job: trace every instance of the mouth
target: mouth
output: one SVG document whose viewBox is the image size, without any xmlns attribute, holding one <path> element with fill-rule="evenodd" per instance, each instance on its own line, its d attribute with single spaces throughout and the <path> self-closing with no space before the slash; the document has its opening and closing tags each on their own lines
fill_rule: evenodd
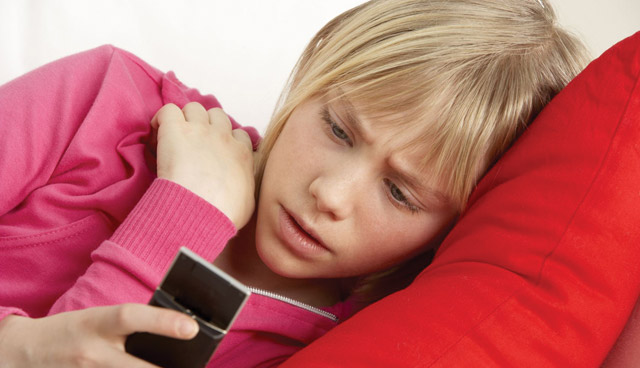
<svg viewBox="0 0 640 368">
<path fill-rule="evenodd" d="M 290 248 L 300 255 L 307 257 L 330 251 L 316 232 L 301 219 L 290 212 L 285 208 L 281 206 L 280 211 L 280 226 L 281 232 L 285 241 Z"/>
</svg>

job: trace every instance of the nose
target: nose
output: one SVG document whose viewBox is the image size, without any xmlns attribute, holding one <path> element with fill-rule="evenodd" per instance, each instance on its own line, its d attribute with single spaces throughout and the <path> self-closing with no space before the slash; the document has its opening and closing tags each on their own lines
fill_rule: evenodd
<svg viewBox="0 0 640 368">
<path fill-rule="evenodd" d="M 340 169 L 335 169 L 318 176 L 311 183 L 309 187 L 309 192 L 315 200 L 317 210 L 331 216 L 333 220 L 339 221 L 348 218 L 354 209 L 356 204 L 359 191 L 358 188 L 360 185 L 360 192 L 364 189 L 359 181 L 361 175 L 354 171 L 350 171 L 344 167 Z"/>
</svg>

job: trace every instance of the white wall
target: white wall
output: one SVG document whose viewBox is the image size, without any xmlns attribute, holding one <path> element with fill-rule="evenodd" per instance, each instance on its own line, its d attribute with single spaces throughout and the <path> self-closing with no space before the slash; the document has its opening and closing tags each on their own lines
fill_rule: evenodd
<svg viewBox="0 0 640 368">
<path fill-rule="evenodd" d="M 586 40 L 593 55 L 597 57 L 612 45 L 626 37 L 640 31 L 640 0 L 550 0 L 557 12 L 561 24 L 572 30 Z"/>
<path fill-rule="evenodd" d="M 334 16 L 358 3 L 362 0 L 185 0 L 181 1 L 161 0 L 0 0 L 0 84 L 46 62 L 76 52 L 109 43 L 131 51 L 161 70 L 173 70 L 185 84 L 216 95 L 226 110 L 243 124 L 256 126 L 262 131 L 270 116 L 291 69 L 308 41 L 319 28 Z"/>
<path fill-rule="evenodd" d="M 360 0 L 114 0 L 0 0 L 0 84 L 37 66 L 65 55 L 107 43 L 113 44 L 133 52 L 162 70 L 173 70 L 185 84 L 216 95 L 227 111 L 242 123 L 253 125 L 263 131 L 288 74 L 306 43 L 324 23 L 340 12 L 358 4 Z M 596 56 L 614 43 L 640 29 L 640 0 L 554 0 L 562 22 L 584 36 Z"/>
</svg>

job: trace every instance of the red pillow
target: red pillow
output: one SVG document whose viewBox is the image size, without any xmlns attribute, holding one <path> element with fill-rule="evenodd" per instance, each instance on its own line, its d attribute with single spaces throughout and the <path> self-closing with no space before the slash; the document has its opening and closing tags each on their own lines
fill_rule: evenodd
<svg viewBox="0 0 640 368">
<path fill-rule="evenodd" d="M 640 32 L 615 46 L 592 63 L 547 106 L 528 130 L 485 176 L 472 196 L 468 209 L 445 241 L 432 264 L 407 288 L 365 309 L 290 359 L 283 367 L 340 367 L 563 366 L 598 366 L 607 354 L 625 323 L 640 292 Z"/>
</svg>

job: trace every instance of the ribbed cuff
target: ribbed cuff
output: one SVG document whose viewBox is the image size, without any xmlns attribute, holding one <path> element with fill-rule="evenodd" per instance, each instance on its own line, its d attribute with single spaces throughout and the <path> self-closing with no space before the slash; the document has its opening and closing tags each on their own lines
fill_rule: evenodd
<svg viewBox="0 0 640 368">
<path fill-rule="evenodd" d="M 141 259 L 151 266 L 164 273 L 172 261 L 181 246 L 185 246 L 211 262 L 218 256 L 230 238 L 236 234 L 236 229 L 230 219 L 208 202 L 180 185 L 164 179 L 156 179 L 121 225 L 117 229 L 110 240 L 116 243 Z"/>
<path fill-rule="evenodd" d="M 18 308 L 12 307 L 0 307 L 0 321 L 9 315 L 17 315 L 21 316 L 26 317 L 27 315 L 24 311 Z"/>
</svg>

